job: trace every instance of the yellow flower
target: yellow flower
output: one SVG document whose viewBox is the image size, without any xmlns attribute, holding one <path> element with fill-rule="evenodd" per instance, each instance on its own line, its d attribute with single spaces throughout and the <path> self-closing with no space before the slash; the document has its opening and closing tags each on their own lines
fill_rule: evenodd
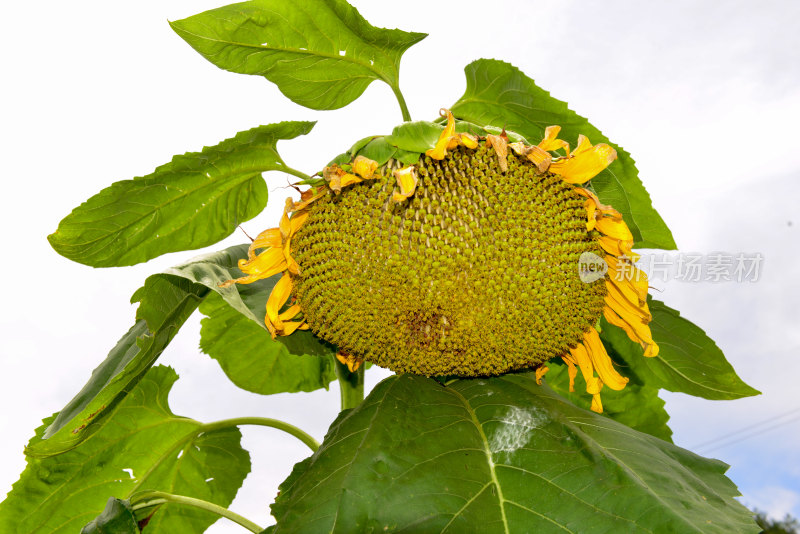
<svg viewBox="0 0 800 534">
<path fill-rule="evenodd" d="M 581 135 L 574 150 L 558 136 L 561 127 L 550 126 L 537 146 L 510 140 L 506 132 L 481 137 L 458 132 L 452 112 L 441 110 L 448 121 L 436 144 L 410 166 L 391 159 L 383 165 L 359 155 L 350 164 L 332 165 L 322 170 L 320 184 L 304 192 L 298 203 L 288 199 L 279 228 L 262 231 L 239 266 L 246 276 L 227 283 L 247 283 L 282 273 L 267 302 L 265 322 L 273 337 L 308 328 L 340 349 L 336 357 L 354 371 L 365 359 L 396 371 L 430 375 L 485 376 L 532 368 L 539 382 L 547 371 L 546 362 L 560 356 L 567 366 L 572 391 L 579 369 L 595 411 L 602 412 L 601 389 L 621 390 L 629 381 L 614 368 L 595 327 L 602 316 L 642 346 L 646 357 L 659 353 L 648 326 L 647 277 L 634 266 L 633 237 L 619 212 L 601 203 L 586 183 L 614 160 L 617 153 L 606 144 L 593 145 Z M 584 280 L 579 270 L 586 257 L 606 262 L 607 272 Z"/>
</svg>

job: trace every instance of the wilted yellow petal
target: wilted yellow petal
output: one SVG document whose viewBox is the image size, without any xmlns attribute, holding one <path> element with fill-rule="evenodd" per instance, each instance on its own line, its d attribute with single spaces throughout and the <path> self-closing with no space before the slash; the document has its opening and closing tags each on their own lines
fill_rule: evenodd
<svg viewBox="0 0 800 534">
<path fill-rule="evenodd" d="M 337 360 L 346 366 L 350 372 L 355 372 L 359 367 L 363 361 L 363 359 L 341 351 L 338 351 L 336 355 Z"/>
<path fill-rule="evenodd" d="M 538 145 L 539 148 L 545 151 L 554 151 L 562 148 L 565 150 L 567 157 L 570 153 L 569 145 L 567 142 L 557 138 L 557 136 L 562 127 L 555 125 L 549 126 L 545 129 L 545 135 L 542 141 Z"/>
<path fill-rule="evenodd" d="M 623 389 L 629 380 L 621 375 L 614 369 L 613 364 L 597 332 L 594 328 L 590 328 L 589 331 L 584 333 L 584 345 L 587 349 L 593 365 L 603 383 L 614 390 L 619 390 Z"/>
<path fill-rule="evenodd" d="M 508 169 L 507 154 L 507 148 L 508 144 L 506 136 L 499 136 L 490 134 L 486 136 L 486 144 L 494 149 L 498 157 L 498 161 L 501 171 L 505 173 Z"/>
<path fill-rule="evenodd" d="M 364 179 L 367 180 L 372 179 L 375 172 L 378 167 L 378 163 L 375 161 L 360 155 L 355 158 L 352 167 L 353 171 Z"/>
<path fill-rule="evenodd" d="M 603 413 L 603 408 L 600 395 L 598 394 L 593 395 L 590 409 L 595 412 L 601 414 Z"/>
<path fill-rule="evenodd" d="M 395 178 L 401 191 L 393 193 L 393 200 L 396 202 L 401 202 L 412 196 L 414 193 L 418 182 L 418 178 L 414 166 L 411 166 L 392 171 Z"/>
<path fill-rule="evenodd" d="M 338 165 L 334 164 L 323 169 L 323 177 L 328 184 L 329 189 L 333 191 L 334 193 L 339 194 L 344 187 L 361 182 L 361 178 L 353 174 L 348 173 Z"/>
<path fill-rule="evenodd" d="M 450 110 L 444 109 L 440 109 L 440 115 L 447 118 L 447 123 L 438 140 L 433 148 L 427 150 L 425 154 L 433 159 L 440 160 L 444 159 L 448 147 L 451 143 L 451 139 L 455 133 L 455 120 Z"/>
<path fill-rule="evenodd" d="M 644 356 L 648 357 L 652 357 L 657 355 L 659 351 L 658 345 L 653 341 L 651 331 L 649 326 L 640 321 L 637 317 L 633 317 L 631 323 L 624 319 L 614 311 L 611 306 L 606 305 L 603 311 L 605 319 L 611 324 L 624 330 L 631 340 L 640 344 L 645 350 Z"/>
<path fill-rule="evenodd" d="M 267 301 L 265 323 L 272 335 L 273 339 L 283 330 L 283 322 L 280 317 L 280 310 L 284 305 L 290 296 L 292 287 L 291 277 L 288 273 L 284 273 L 274 287 Z"/>
<path fill-rule="evenodd" d="M 575 155 L 568 157 L 560 158 L 552 162 L 549 168 L 550 171 L 560 176 L 565 181 L 572 184 L 583 183 L 594 177 L 616 159 L 616 151 L 608 145 L 604 144 L 598 144 Z"/>
<path fill-rule="evenodd" d="M 549 370 L 548 366 L 542 365 L 536 369 L 535 372 L 535 378 L 538 385 L 542 385 L 542 378 Z"/>
<path fill-rule="evenodd" d="M 466 133 L 460 133 L 459 136 L 460 140 L 460 144 L 461 144 L 467 148 L 472 149 L 476 149 L 478 146 L 478 138 L 472 134 Z"/>
<path fill-rule="evenodd" d="M 633 236 L 624 220 L 618 220 L 614 218 L 602 216 L 597 218 L 596 227 L 602 234 L 623 241 L 633 241 Z"/>
<path fill-rule="evenodd" d="M 574 362 L 569 358 L 565 355 L 561 355 L 562 359 L 568 366 L 569 386 L 569 391 L 574 393 L 574 382 L 577 375 L 577 369 Z"/>
</svg>

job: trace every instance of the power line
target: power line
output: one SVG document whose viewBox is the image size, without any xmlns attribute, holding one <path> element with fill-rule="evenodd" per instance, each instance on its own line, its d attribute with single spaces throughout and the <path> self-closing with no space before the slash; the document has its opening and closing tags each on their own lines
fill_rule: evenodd
<svg viewBox="0 0 800 534">
<path fill-rule="evenodd" d="M 708 447 L 696 447 L 702 450 L 702 454 L 707 454 L 715 450 L 726 447 L 745 440 L 757 435 L 765 433 L 800 419 L 800 413 L 789 419 L 764 428 L 760 428 L 751 432 L 727 441 L 723 441 L 727 437 L 734 436 L 741 433 L 745 430 L 753 429 L 762 425 L 770 421 L 774 421 L 792 413 L 800 411 L 800 407 L 799 409 L 787 413 L 780 416 L 771 418 L 736 432 L 732 433 L 727 436 L 706 443 L 714 446 Z M 718 444 L 714 445 L 715 441 Z"/>
<path fill-rule="evenodd" d="M 738 434 L 752 430 L 763 425 L 795 413 L 800 412 L 800 407 L 797 407 L 789 411 L 747 426 L 740 429 L 696 445 L 690 448 L 693 450 L 701 448 L 718 442 L 737 435 Z"/>
</svg>

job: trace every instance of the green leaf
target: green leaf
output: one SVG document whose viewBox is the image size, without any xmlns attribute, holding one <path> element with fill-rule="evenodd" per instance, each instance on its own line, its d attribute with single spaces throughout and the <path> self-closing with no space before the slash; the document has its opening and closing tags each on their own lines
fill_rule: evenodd
<svg viewBox="0 0 800 534">
<path fill-rule="evenodd" d="M 636 378 L 622 368 L 621 373 L 631 379 L 623 390 L 615 391 L 605 387 L 601 393 L 603 408 L 603 415 L 638 431 L 646 433 L 671 443 L 672 432 L 668 425 L 669 416 L 664 408 L 665 402 L 658 397 L 658 389 L 638 382 Z M 588 410 L 591 404 L 591 395 L 584 393 L 585 389 L 580 377 L 576 378 L 575 392 L 569 392 L 569 379 L 566 366 L 550 362 L 548 365 L 549 371 L 545 377 L 547 384 L 556 392 L 578 406 Z"/>
<path fill-rule="evenodd" d="M 231 234 L 239 224 L 252 218 L 263 210 L 267 202 L 267 189 L 261 172 L 287 169 L 277 152 L 276 141 L 306 134 L 313 128 L 314 122 L 282 122 L 245 131 L 212 147 L 205 147 L 202 151 L 174 157 L 171 162 L 161 166 L 147 176 L 116 182 L 76 208 L 60 222 L 57 231 L 48 237 L 51 245 L 61 255 L 74 261 L 95 267 L 127 266 L 143 262 L 166 253 L 204 247 L 215 243 Z"/>
<path fill-rule="evenodd" d="M 596 414 L 577 408 L 544 386 L 537 386 L 531 375 L 507 375 L 491 379 L 455 380 L 444 386 L 431 379 L 406 374 L 382 381 L 358 408 L 343 412 L 331 427 L 319 451 L 296 466 L 271 509 L 278 522 L 274 532 L 334 533 L 355 532 L 517 533 L 582 532 L 627 532 L 736 533 L 759 532 L 750 512 L 732 498 L 738 494 L 735 485 L 723 475 L 728 466 L 716 460 L 710 460 Z"/>
<path fill-rule="evenodd" d="M 306 107 L 319 110 L 340 108 L 355 100 L 375 80 L 384 81 L 399 95 L 399 64 L 402 54 L 411 46 L 424 38 L 426 34 L 376 28 L 368 23 L 355 9 L 343 0 L 300 0 L 289 2 L 278 0 L 253 0 L 214 9 L 171 23 L 172 28 L 192 47 L 216 66 L 232 72 L 262 76 L 276 84 L 281 92 L 293 101 Z"/>
<path fill-rule="evenodd" d="M 657 357 L 643 358 L 641 347 L 628 339 L 625 333 L 603 321 L 601 337 L 606 345 L 612 348 L 637 375 L 649 386 L 687 394 L 712 400 L 731 400 L 761 394 L 740 379 L 719 348 L 705 333 L 702 329 L 680 316 L 679 312 L 648 296 L 648 303 L 653 319 L 650 325 L 653 338 L 660 348 Z"/>
<path fill-rule="evenodd" d="M 134 493 L 147 490 L 175 493 L 205 500 L 223 506 L 229 506 L 250 468 L 249 454 L 240 447 L 240 432 L 233 426 L 205 425 L 191 419 L 174 415 L 168 408 L 167 396 L 178 375 L 170 368 L 156 367 L 151 370 L 99 425 L 99 429 L 79 446 L 60 455 L 43 458 L 29 458 L 27 467 L 0 508 L 0 532 L 11 534 L 73 534 L 102 512 L 109 496 L 127 499 Z M 219 517 L 202 510 L 163 506 L 150 520 L 147 529 L 156 532 L 201 532 Z M 39 428 L 31 443 L 40 442 L 46 424 Z"/>
<path fill-rule="evenodd" d="M 436 123 L 425 121 L 414 121 L 399 125 L 394 128 L 392 134 L 384 137 L 385 141 L 391 145 L 405 151 L 423 153 L 427 150 L 434 147 L 445 126 Z"/>
<path fill-rule="evenodd" d="M 667 226 L 652 206 L 649 195 L 640 181 L 635 164 L 629 153 L 613 143 L 585 119 L 568 108 L 566 103 L 554 98 L 518 69 L 507 63 L 496 60 L 480 59 L 469 64 L 465 69 L 467 84 L 466 93 L 450 108 L 455 116 L 482 125 L 488 124 L 513 130 L 535 143 L 542 139 L 546 126 L 559 124 L 562 128 L 560 137 L 574 146 L 580 133 L 586 135 L 593 144 L 604 142 L 616 148 L 618 159 L 593 179 L 591 183 L 600 200 L 620 211 L 634 236 L 636 248 L 649 248 L 675 249 L 676 245 Z"/>
<path fill-rule="evenodd" d="M 132 302 L 140 302 L 136 315 L 136 322 L 109 353 L 105 360 L 94 371 L 89 381 L 58 415 L 44 434 L 45 440 L 37 442 L 26 449 L 27 454 L 40 457 L 59 454 L 76 446 L 94 433 L 109 412 L 129 392 L 151 367 L 189 316 L 193 313 L 208 292 L 207 288 L 173 276 L 155 275 L 148 278 L 143 287 L 133 293 Z"/>
<path fill-rule="evenodd" d="M 229 379 L 240 388 L 259 394 L 270 394 L 286 392 L 311 391 L 322 388 L 327 389 L 330 382 L 336 379 L 332 355 L 319 356 L 306 354 L 292 355 L 284 344 L 274 341 L 266 330 L 231 307 L 217 295 L 212 295 L 200 306 L 200 311 L 207 316 L 201 323 L 201 349 L 218 362 Z"/>
<path fill-rule="evenodd" d="M 104 510 L 98 517 L 94 519 L 81 530 L 81 534 L 140 534 L 138 523 L 128 501 L 110 497 Z"/>
</svg>

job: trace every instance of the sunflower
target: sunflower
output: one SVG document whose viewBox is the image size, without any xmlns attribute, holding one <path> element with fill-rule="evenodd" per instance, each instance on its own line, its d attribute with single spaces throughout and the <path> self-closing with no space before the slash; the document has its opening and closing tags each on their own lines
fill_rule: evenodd
<svg viewBox="0 0 800 534">
<path fill-rule="evenodd" d="M 227 282 L 244 284 L 281 274 L 267 301 L 265 323 L 274 338 L 307 329 L 340 348 L 337 358 L 353 371 L 365 360 L 398 372 L 435 376 L 488 376 L 533 368 L 538 382 L 547 371 L 546 362 L 560 356 L 568 367 L 571 392 L 579 369 L 592 397 L 592 410 L 602 412 L 600 391 L 605 386 L 618 391 L 629 381 L 617 372 L 598 335 L 600 317 L 622 329 L 652 357 L 659 353 L 650 333 L 646 275 L 636 268 L 632 234 L 618 211 L 601 203 L 586 183 L 616 159 L 616 151 L 606 144 L 593 145 L 581 134 L 574 149 L 558 137 L 560 126 L 548 126 L 541 142 L 533 146 L 516 133 L 487 128 L 478 134 L 459 130 L 451 111 L 441 110 L 447 122 L 434 147 L 416 156 L 378 162 L 358 154 L 344 163 L 330 165 L 315 177 L 298 202 L 288 199 L 278 228 L 262 231 L 238 266 L 246 276 Z M 581 268 L 589 261 L 601 266 L 594 276 L 582 276 Z"/>
</svg>

